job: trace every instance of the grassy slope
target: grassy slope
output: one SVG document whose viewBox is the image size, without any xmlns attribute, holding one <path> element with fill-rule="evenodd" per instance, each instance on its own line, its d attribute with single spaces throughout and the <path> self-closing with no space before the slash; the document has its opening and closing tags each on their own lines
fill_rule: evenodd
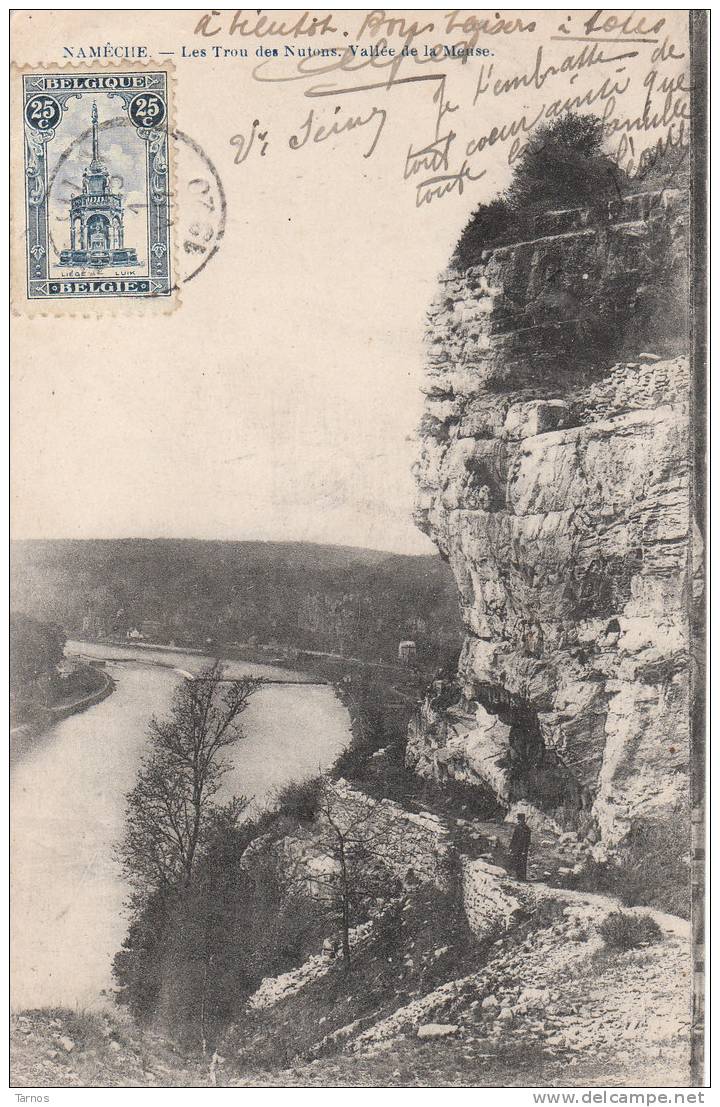
<svg viewBox="0 0 720 1107">
<path fill-rule="evenodd" d="M 405 913 L 403 944 L 409 955 L 393 959 L 386 946 L 368 943 L 359 950 L 350 979 L 336 968 L 267 1009 L 243 1016 L 218 1046 L 223 1060 L 213 1066 L 210 1057 L 186 1057 L 156 1034 L 146 1034 L 107 1016 L 58 1010 L 26 1013 L 13 1021 L 11 1058 L 13 1086 L 243 1086 L 460 1087 L 517 1086 L 681 1086 L 687 1083 L 687 1042 L 661 1008 L 664 1002 L 674 1005 L 686 985 L 679 970 L 683 945 L 667 933 L 658 946 L 620 953 L 603 949 L 591 932 L 573 937 L 561 911 L 547 908 L 492 945 L 473 942 L 448 909 L 429 914 L 430 901 L 419 896 Z M 360 1019 L 360 1029 L 377 1026 L 384 1018 L 444 985 L 442 1003 L 369 1047 L 372 1053 L 354 1053 L 348 1041 L 327 1043 L 331 1032 Z M 508 995 L 536 984 L 549 989 L 540 1010 L 527 1012 L 502 1027 L 480 1005 L 484 994 Z M 416 1036 L 417 1022 L 450 1022 L 458 1028 L 452 1037 L 421 1042 Z M 571 1045 L 572 1033 L 584 1025 L 588 1044 Z M 69 1053 L 62 1046 L 65 1035 L 74 1043 Z M 553 957 L 555 962 L 543 979 L 543 969 Z M 644 1011 L 650 1015 L 649 1029 L 641 1020 Z"/>
</svg>

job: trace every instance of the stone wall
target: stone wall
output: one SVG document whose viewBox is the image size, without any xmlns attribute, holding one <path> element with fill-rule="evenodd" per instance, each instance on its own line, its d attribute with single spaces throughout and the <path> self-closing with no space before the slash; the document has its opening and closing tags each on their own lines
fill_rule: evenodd
<svg viewBox="0 0 720 1107">
<path fill-rule="evenodd" d="M 639 199 L 599 224 L 574 213 L 550 213 L 567 231 L 487 252 L 475 268 L 444 273 L 429 319 L 422 452 L 416 467 L 419 526 L 432 537 L 454 572 L 467 634 L 453 688 L 435 688 L 409 731 L 408 762 L 424 775 L 488 784 L 505 803 L 526 799 L 549 811 L 573 808 L 611 845 L 638 823 L 676 817 L 686 807 L 689 730 L 689 609 L 701 586 L 699 547 L 690 514 L 690 396 L 686 310 L 687 210 L 685 195 L 666 191 Z"/>
<path fill-rule="evenodd" d="M 462 859 L 462 892 L 464 909 L 470 928 L 477 938 L 490 938 L 510 929 L 524 912 L 521 886 L 510 878 L 505 870 L 481 860 Z"/>
</svg>

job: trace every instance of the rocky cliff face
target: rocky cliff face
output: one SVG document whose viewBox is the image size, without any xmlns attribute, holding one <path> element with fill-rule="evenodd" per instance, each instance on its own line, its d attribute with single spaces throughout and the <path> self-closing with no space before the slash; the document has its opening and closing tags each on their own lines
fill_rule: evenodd
<svg viewBox="0 0 720 1107">
<path fill-rule="evenodd" d="M 456 677 L 436 683 L 409 734 L 408 761 L 421 774 L 490 786 L 508 806 L 520 799 L 551 813 L 574 810 L 591 838 L 617 844 L 633 826 L 673 817 L 686 806 L 689 751 L 689 608 L 700 581 L 690 510 L 690 393 L 686 318 L 687 206 L 684 194 L 667 192 L 634 197 L 601 213 L 550 213 L 535 240 L 486 252 L 474 269 L 445 272 L 429 316 L 422 453 L 417 466 L 418 522 L 448 560 L 457 581 L 466 637 Z"/>
</svg>

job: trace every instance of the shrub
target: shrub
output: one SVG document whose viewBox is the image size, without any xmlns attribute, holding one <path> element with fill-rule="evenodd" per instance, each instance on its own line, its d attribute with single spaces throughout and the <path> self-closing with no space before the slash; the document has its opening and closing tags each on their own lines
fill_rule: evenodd
<svg viewBox="0 0 720 1107">
<path fill-rule="evenodd" d="M 278 807 L 281 812 L 302 822 L 313 822 L 317 813 L 322 779 L 320 775 L 297 782 L 291 782 L 277 792 L 276 797 Z"/>
<path fill-rule="evenodd" d="M 79 1049 L 84 1050 L 92 1049 L 101 1050 L 106 1044 L 110 1037 L 118 1037 L 117 1031 L 103 1014 L 82 1009 L 72 1009 L 60 1007 L 40 1008 L 39 1012 L 48 1018 L 62 1023 L 61 1033 L 69 1037 Z"/>
<path fill-rule="evenodd" d="M 574 889 L 601 892 L 616 891 L 615 883 L 613 879 L 614 871 L 609 863 L 596 860 L 594 856 L 590 855 L 584 859 L 582 871 L 578 874 L 574 874 L 568 884 Z"/>
<path fill-rule="evenodd" d="M 565 904 L 558 899 L 543 897 L 538 900 L 532 913 L 532 920 L 534 929 L 540 930 L 552 927 L 565 921 L 564 910 Z"/>
<path fill-rule="evenodd" d="M 334 775 L 352 780 L 363 780 L 368 760 L 371 754 L 371 749 L 360 742 L 353 741 L 338 756 L 332 767 Z"/>
<path fill-rule="evenodd" d="M 614 887 L 628 906 L 648 905 L 688 919 L 690 912 L 690 879 L 689 856 L 690 819 L 687 807 L 682 807 L 668 822 L 639 825 L 633 828 L 625 844 L 613 882 Z"/>
<path fill-rule="evenodd" d="M 394 959 L 403 947 L 403 909 L 407 901 L 400 899 L 390 903 L 382 913 L 375 919 L 373 924 L 372 939 L 375 955 L 385 960 Z"/>
<path fill-rule="evenodd" d="M 590 856 L 585 859 L 582 872 L 569 881 L 570 887 L 598 892 L 608 891 L 618 896 L 626 907 L 649 906 L 685 918 L 690 916 L 689 815 L 686 808 L 680 810 L 666 823 L 649 823 L 634 827 L 617 855 L 608 861 L 600 862 Z"/>
<path fill-rule="evenodd" d="M 617 165 L 602 151 L 603 123 L 597 116 L 568 113 L 536 129 L 516 165 L 508 194 L 509 203 L 516 209 L 540 211 L 577 207 L 618 196 L 624 175 Z"/>
<path fill-rule="evenodd" d="M 637 915 L 619 910 L 610 913 L 598 927 L 598 931 L 608 947 L 624 951 L 655 943 L 661 940 L 662 934 L 659 926 L 652 917 L 645 915 Z"/>
<path fill-rule="evenodd" d="M 325 929 L 312 901 L 288 888 L 282 864 L 270 845 L 245 856 L 255 824 L 236 826 L 219 823 L 214 841 L 199 859 L 191 886 L 161 892 L 136 905 L 129 932 L 113 962 L 117 1002 L 128 1007 L 139 1024 L 152 1025 L 167 1031 L 188 1050 L 215 1039 L 266 975 L 276 975 L 301 962 L 316 947 Z"/>
<path fill-rule="evenodd" d="M 450 263 L 464 269 L 478 263 L 483 251 L 491 246 L 516 241 L 523 237 L 524 225 L 519 213 L 513 211 L 505 199 L 499 197 L 487 204 L 478 204 L 462 234 Z"/>
<path fill-rule="evenodd" d="M 603 123 L 597 116 L 567 113 L 558 119 L 543 124 L 535 130 L 515 165 L 511 182 L 504 195 L 476 208 L 461 235 L 451 263 L 464 269 L 479 263 L 483 250 L 519 241 L 532 236 L 533 219 L 538 215 L 551 210 L 594 207 L 627 191 L 627 178 L 619 166 L 602 151 Z"/>
</svg>

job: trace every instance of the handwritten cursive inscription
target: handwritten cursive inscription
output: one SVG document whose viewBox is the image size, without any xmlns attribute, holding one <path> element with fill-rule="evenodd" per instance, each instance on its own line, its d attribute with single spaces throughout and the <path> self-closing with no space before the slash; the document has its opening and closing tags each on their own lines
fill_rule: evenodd
<svg viewBox="0 0 720 1107">
<path fill-rule="evenodd" d="M 242 10 L 235 10 L 228 24 L 229 11 L 211 10 L 200 17 L 194 29 L 194 34 L 204 37 L 212 37 L 218 34 L 258 37 L 275 36 L 285 38 L 295 38 L 319 36 L 338 33 L 331 13 L 321 17 L 312 15 L 306 10 L 294 20 L 287 21 L 270 19 L 258 10 L 249 16 Z"/>
<path fill-rule="evenodd" d="M 472 13 L 461 9 L 424 13 L 373 9 L 369 11 L 315 14 L 208 11 L 196 20 L 195 33 L 203 38 L 223 34 L 291 39 L 319 36 L 325 41 L 318 47 L 296 43 L 257 47 L 253 76 L 257 82 L 292 84 L 305 99 L 337 101 L 329 112 L 311 106 L 281 140 L 293 152 L 322 145 L 330 149 L 354 136 L 365 136 L 359 152 L 368 160 L 379 150 L 398 102 L 408 103 L 394 90 L 413 89 L 419 133 L 409 135 L 397 162 L 400 175 L 412 188 L 418 208 L 445 198 L 461 195 L 487 175 L 487 164 L 493 165 L 493 180 L 501 188 L 537 127 L 569 113 L 594 114 L 602 123 L 606 149 L 628 175 L 641 174 L 672 148 L 682 151 L 689 141 L 690 87 L 686 71 L 686 40 L 674 41 L 679 19 L 656 12 L 595 9 L 568 13 Z M 251 155 L 266 156 L 271 138 L 256 120 L 246 133 L 232 136 L 235 164 L 242 165 Z M 533 43 L 531 49 L 506 46 L 514 37 Z M 357 101 L 347 111 L 346 97 Z"/>
<path fill-rule="evenodd" d="M 316 117 L 316 108 L 311 108 L 307 117 L 296 134 L 292 133 L 287 143 L 293 151 L 301 149 L 310 142 L 317 143 L 324 142 L 333 137 L 369 126 L 374 128 L 374 133 L 369 146 L 362 157 L 369 158 L 374 153 L 387 118 L 387 113 L 384 108 L 373 107 L 365 117 L 359 115 L 341 116 L 342 109 L 338 105 L 334 110 L 332 123 L 320 123 Z"/>
</svg>

